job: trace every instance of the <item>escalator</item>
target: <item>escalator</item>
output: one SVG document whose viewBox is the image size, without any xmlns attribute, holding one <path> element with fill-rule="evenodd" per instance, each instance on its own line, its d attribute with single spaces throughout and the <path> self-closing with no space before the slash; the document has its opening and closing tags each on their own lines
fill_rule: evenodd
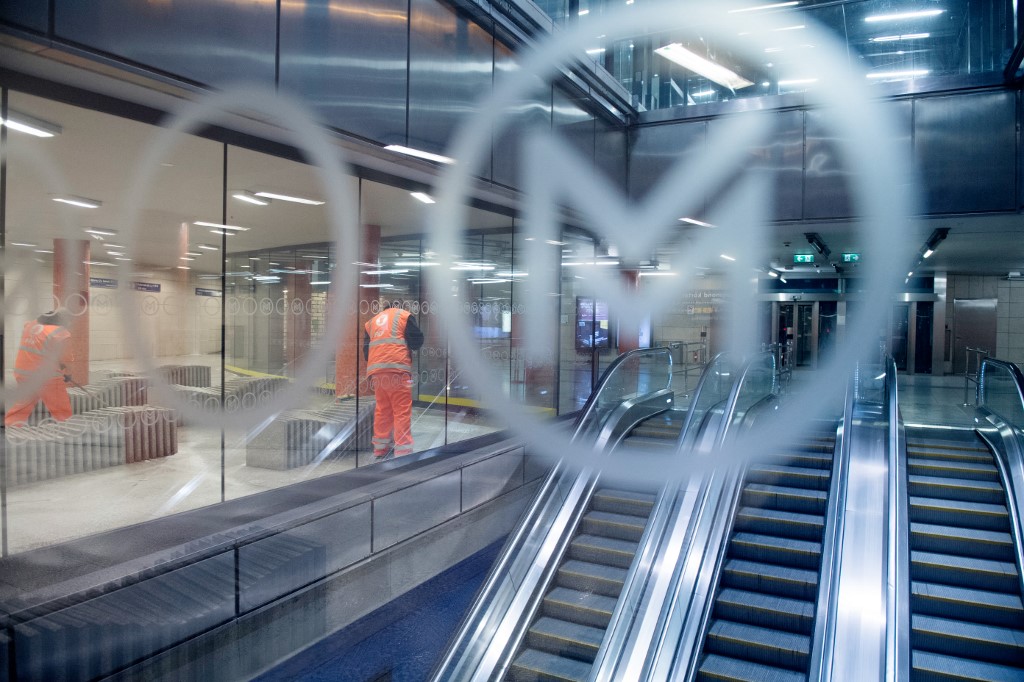
<svg viewBox="0 0 1024 682">
<path fill-rule="evenodd" d="M 586 509 L 521 646 L 515 654 L 506 679 L 515 681 L 550 680 L 587 680 L 599 650 L 656 499 L 657 491 L 616 486 L 601 480 Z M 621 447 L 671 455 L 675 449 L 687 413 L 677 410 L 667 410 L 642 422 L 632 429 L 621 443 Z"/>
<path fill-rule="evenodd" d="M 1021 580 L 1003 481 L 990 450 L 973 430 L 942 430 L 940 436 L 929 430 L 907 428 L 907 475 L 909 518 L 911 650 L 911 680 L 1024 680 L 1024 611 Z"/>
<path fill-rule="evenodd" d="M 836 447 L 836 423 L 830 423 L 808 433 L 792 449 L 762 458 L 747 470 L 725 553 L 697 667 L 697 680 L 771 680 L 781 682 L 807 680 L 814 629 L 823 540 Z"/>
</svg>

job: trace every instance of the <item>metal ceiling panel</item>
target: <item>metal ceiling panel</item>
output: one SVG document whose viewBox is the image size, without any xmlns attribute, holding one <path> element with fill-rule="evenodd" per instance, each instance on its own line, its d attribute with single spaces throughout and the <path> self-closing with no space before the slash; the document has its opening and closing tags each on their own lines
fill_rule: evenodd
<svg viewBox="0 0 1024 682">
<path fill-rule="evenodd" d="M 172 2 L 139 2 L 135 0 L 108 0 L 103 3 L 55 0 L 55 33 L 59 37 L 206 85 L 222 87 L 241 81 L 273 85 L 275 78 L 276 2 L 238 0 L 215 2 L 204 0 L 176 0 Z"/>
<path fill-rule="evenodd" d="M 407 0 L 308 0 L 304 2 L 281 3 L 280 89 L 295 94 L 319 113 L 324 123 L 350 133 L 386 144 L 405 144 L 408 29 Z"/>
<path fill-rule="evenodd" d="M 494 129 L 492 170 L 494 182 L 513 187 L 521 186 L 519 175 L 520 163 L 520 149 L 524 131 L 533 128 L 550 130 L 551 126 L 552 106 L 551 101 L 552 86 L 542 81 L 538 78 L 529 98 L 522 100 L 502 119 Z M 496 40 L 494 55 L 495 87 L 500 89 L 503 78 L 511 77 L 519 68 L 512 50 Z"/>
<path fill-rule="evenodd" d="M 634 201 L 642 199 L 657 184 L 668 169 L 677 163 L 693 159 L 704 152 L 707 135 L 707 125 L 703 120 L 662 125 L 643 126 L 633 129 L 630 134 L 630 143 L 628 177 L 629 194 Z M 706 204 L 707 196 L 701 198 L 701 205 Z"/>
</svg>

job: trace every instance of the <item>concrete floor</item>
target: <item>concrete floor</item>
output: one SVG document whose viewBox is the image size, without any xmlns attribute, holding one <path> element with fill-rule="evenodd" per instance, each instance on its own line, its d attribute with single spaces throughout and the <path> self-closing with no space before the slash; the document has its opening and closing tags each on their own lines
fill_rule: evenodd
<svg viewBox="0 0 1024 682">
<path fill-rule="evenodd" d="M 246 434 L 184 426 L 179 429 L 179 452 L 172 456 L 8 488 L 5 517 L 8 553 L 14 553 L 256 493 L 315 477 L 341 472 L 373 462 L 371 453 L 347 453 L 315 465 L 283 471 L 247 466 L 245 459 Z M 963 377 L 901 376 L 899 391 L 900 411 L 906 424 L 935 423 L 967 427 L 973 422 L 972 409 L 963 407 Z M 446 416 L 442 405 L 427 409 L 415 409 L 413 431 L 417 450 L 427 449 L 472 437 L 493 431 L 495 427 L 479 417 L 453 407 Z M 181 364 L 216 363 L 215 355 L 174 359 Z M 681 403 L 688 402 L 681 390 Z"/>
</svg>

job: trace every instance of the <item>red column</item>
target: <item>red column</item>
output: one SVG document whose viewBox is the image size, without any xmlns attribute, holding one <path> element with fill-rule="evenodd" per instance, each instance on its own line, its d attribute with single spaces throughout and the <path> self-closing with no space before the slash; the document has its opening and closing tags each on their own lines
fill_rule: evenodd
<svg viewBox="0 0 1024 682">
<path fill-rule="evenodd" d="M 618 335 L 618 350 L 619 354 L 639 348 L 639 339 L 640 331 L 638 328 L 628 329 L 619 324 Z M 635 270 L 623 270 L 621 273 L 626 287 L 630 292 L 635 294 L 639 288 L 639 271 Z"/>
<path fill-rule="evenodd" d="M 300 274 L 286 275 L 285 282 L 288 291 L 285 332 L 286 362 L 289 369 L 289 375 L 294 376 L 296 370 L 311 347 L 311 313 L 309 303 L 312 297 L 313 289 L 309 272 L 311 264 L 306 261 L 296 263 L 297 269 L 304 271 Z"/>
<path fill-rule="evenodd" d="M 90 242 L 86 240 L 54 239 L 53 273 L 53 294 L 56 300 L 73 314 L 69 328 L 74 359 L 69 368 L 73 380 L 80 384 L 87 384 L 89 379 L 89 310 Z"/>
<path fill-rule="evenodd" d="M 347 287 L 353 287 L 356 292 L 356 310 L 341 311 L 345 318 L 336 357 L 335 396 L 352 395 L 357 389 L 362 396 L 369 393 L 363 372 L 362 343 L 363 326 L 370 318 L 370 304 L 378 298 L 379 290 L 359 288 L 359 284 L 363 278 L 357 276 L 353 281 L 343 283 Z M 363 229 L 360 252 L 354 260 L 365 263 L 378 263 L 380 250 L 380 225 L 365 225 Z M 347 255 L 339 254 L 335 272 L 338 273 L 345 269 L 341 264 L 345 262 Z M 379 281 L 379 277 L 367 278 L 367 283 Z"/>
</svg>

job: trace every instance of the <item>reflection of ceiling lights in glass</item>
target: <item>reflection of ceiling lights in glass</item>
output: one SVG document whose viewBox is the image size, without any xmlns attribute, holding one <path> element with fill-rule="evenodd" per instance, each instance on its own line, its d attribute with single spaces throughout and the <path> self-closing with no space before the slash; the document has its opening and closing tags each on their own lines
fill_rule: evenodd
<svg viewBox="0 0 1024 682">
<path fill-rule="evenodd" d="M 62 133 L 62 127 L 58 125 L 24 114 L 9 109 L 7 119 L 0 119 L 0 124 L 4 125 L 10 129 L 31 135 L 36 137 L 45 138 L 53 137 Z"/>
<path fill-rule="evenodd" d="M 219 247 L 214 246 L 205 244 L 199 244 L 198 243 L 197 248 L 207 250 L 215 251 L 219 250 Z"/>
<path fill-rule="evenodd" d="M 392 144 L 384 147 L 385 150 L 392 151 L 414 157 L 445 164 L 454 164 L 455 160 L 453 158 L 401 145 Z"/>
<path fill-rule="evenodd" d="M 232 193 L 232 197 L 238 200 L 255 205 L 262 206 L 267 206 L 270 202 L 267 200 L 259 197 L 247 190 L 237 190 Z"/>
<path fill-rule="evenodd" d="M 934 17 L 945 12 L 945 9 L 928 9 L 923 10 L 893 13 L 882 15 L 871 15 L 865 18 L 865 22 L 873 23 L 887 21 L 897 21 L 909 19 Z"/>
<path fill-rule="evenodd" d="M 436 203 L 434 199 L 428 194 L 421 192 L 411 192 L 410 195 L 417 200 L 426 204 L 432 204 Z"/>
<path fill-rule="evenodd" d="M 307 205 L 324 205 L 324 201 L 317 200 L 296 196 L 262 191 L 253 193 L 255 196 L 260 197 Z"/>
<path fill-rule="evenodd" d="M 691 93 L 691 97 L 704 97 L 714 95 L 716 91 L 711 89 Z"/>
<path fill-rule="evenodd" d="M 115 236 L 119 233 L 116 230 L 104 228 L 93 227 L 89 227 L 84 229 L 85 232 L 94 236 L 98 238 L 108 236 Z"/>
<path fill-rule="evenodd" d="M 685 48 L 679 43 L 672 43 L 654 50 L 660 55 L 722 86 L 735 90 L 753 85 L 753 83 L 725 67 L 699 55 Z"/>
<path fill-rule="evenodd" d="M 930 33 L 913 33 L 911 34 L 893 35 L 876 37 L 869 40 L 872 42 L 892 42 L 902 40 L 907 40 L 922 39 L 930 37 Z"/>
<path fill-rule="evenodd" d="M 791 0 L 791 1 L 747 7 L 729 10 L 729 13 L 736 13 L 776 9 L 795 6 L 799 4 L 799 0 Z"/>
<path fill-rule="evenodd" d="M 720 254 L 720 258 L 730 261 L 734 261 L 737 260 L 733 257 L 726 254 Z"/>
<path fill-rule="evenodd" d="M 406 261 L 397 261 L 393 264 L 397 267 L 422 267 L 435 266 L 440 263 L 434 262 Z"/>
<path fill-rule="evenodd" d="M 716 227 L 715 225 L 702 221 L 689 217 L 681 217 L 679 221 L 691 224 L 696 226 L 703 227 L 712 228 Z"/>
<path fill-rule="evenodd" d="M 393 288 L 394 284 L 360 284 L 359 286 L 362 288 L 379 288 L 377 289 Z M 313 283 L 316 284 L 318 283 Z"/>
<path fill-rule="evenodd" d="M 803 78 L 801 79 L 793 79 L 779 80 L 777 84 L 781 87 L 785 87 L 799 85 L 804 85 L 813 84 L 819 80 L 816 78 Z"/>
<path fill-rule="evenodd" d="M 35 248 L 39 245 L 35 243 L 23 242 L 10 242 L 10 245 L 15 246 L 31 248 Z"/>
<path fill-rule="evenodd" d="M 384 269 L 380 270 L 364 271 L 360 274 L 367 275 L 382 275 L 403 274 L 409 272 L 407 269 L 395 269 L 385 270 Z"/>
<path fill-rule="evenodd" d="M 53 201 L 66 204 L 84 208 L 97 208 L 102 205 L 102 201 L 87 198 L 74 195 L 59 195 L 50 197 Z"/>
<path fill-rule="evenodd" d="M 194 221 L 194 225 L 219 229 L 220 230 L 227 230 L 229 234 L 233 233 L 229 231 L 248 231 L 251 228 L 203 221 Z"/>
<path fill-rule="evenodd" d="M 876 72 L 867 74 L 866 77 L 870 79 L 882 79 L 901 80 L 924 76 L 930 73 L 928 69 L 921 69 L 917 70 L 894 71 L 884 72 Z"/>
</svg>

